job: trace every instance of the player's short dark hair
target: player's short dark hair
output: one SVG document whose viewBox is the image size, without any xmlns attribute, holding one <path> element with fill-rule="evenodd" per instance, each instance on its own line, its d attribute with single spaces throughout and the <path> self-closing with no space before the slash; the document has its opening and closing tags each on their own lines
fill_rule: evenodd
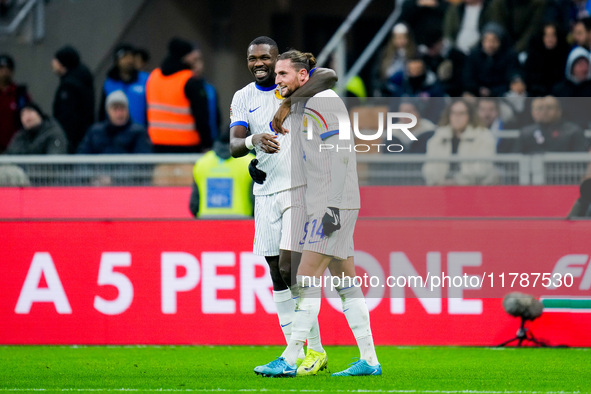
<svg viewBox="0 0 591 394">
<path fill-rule="evenodd" d="M 297 50 L 290 50 L 279 55 L 278 60 L 290 60 L 295 69 L 299 70 L 303 68 L 309 71 L 316 66 L 316 59 L 313 54 L 308 52 L 304 53 Z"/>
<path fill-rule="evenodd" d="M 256 38 L 249 44 L 249 48 L 254 45 L 268 45 L 272 48 L 274 48 L 278 50 L 278 46 L 276 42 L 272 39 L 270 37 L 264 36 L 260 36 Z"/>
</svg>

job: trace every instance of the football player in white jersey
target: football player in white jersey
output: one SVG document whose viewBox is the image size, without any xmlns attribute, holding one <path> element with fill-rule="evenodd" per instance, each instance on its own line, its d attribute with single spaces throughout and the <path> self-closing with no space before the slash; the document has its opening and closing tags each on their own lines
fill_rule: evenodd
<svg viewBox="0 0 591 394">
<path fill-rule="evenodd" d="M 382 371 L 376 355 L 370 324 L 369 312 L 359 284 L 354 283 L 355 269 L 353 262 L 353 233 L 360 206 L 360 200 L 355 158 L 354 141 L 339 138 L 340 129 L 350 128 L 346 106 L 333 90 L 325 90 L 308 99 L 303 108 L 303 130 L 291 122 L 291 134 L 300 138 L 304 152 L 303 159 L 305 174 L 307 180 L 306 207 L 308 218 L 303 239 L 303 253 L 297 273 L 296 300 L 296 312 L 289 344 L 281 356 L 265 365 L 258 366 L 255 371 L 264 376 L 296 376 L 296 358 L 306 339 L 306 335 L 316 320 L 320 309 L 323 272 L 328 268 L 332 276 L 341 279 L 337 289 L 347 321 L 356 339 L 360 352 L 360 359 L 348 368 L 331 376 L 381 375 Z M 317 64 L 313 54 L 291 50 L 280 55 L 275 68 L 277 85 L 283 97 L 289 97 L 309 81 L 309 71 Z M 288 118 L 297 118 L 297 114 Z"/>
<path fill-rule="evenodd" d="M 305 181 L 303 171 L 292 171 L 292 137 L 288 135 L 276 135 L 271 128 L 270 124 L 283 99 L 276 89 L 274 68 L 279 52 L 275 40 L 262 36 L 252 41 L 248 47 L 247 58 L 248 68 L 256 80 L 235 93 L 231 104 L 230 147 L 233 157 L 240 157 L 254 149 L 257 157 L 250 164 L 249 169 L 255 183 L 253 191 L 255 198 L 255 237 L 253 245 L 254 253 L 265 257 L 269 265 L 273 286 L 273 296 L 282 330 L 288 342 L 291 334 L 295 312 L 295 302 L 289 287 L 295 284 L 295 275 L 301 254 L 302 247 L 299 243 L 306 218 L 304 203 Z M 301 363 L 301 375 L 314 374 L 327 366 L 327 355 L 321 345 L 317 319 L 307 334 L 308 346 L 306 355 L 301 348 L 296 358 Z M 315 72 L 308 87 L 299 94 L 310 96 L 333 86 L 337 78 L 333 70 L 320 69 Z M 292 233 L 293 228 L 298 229 L 298 233 Z"/>
</svg>

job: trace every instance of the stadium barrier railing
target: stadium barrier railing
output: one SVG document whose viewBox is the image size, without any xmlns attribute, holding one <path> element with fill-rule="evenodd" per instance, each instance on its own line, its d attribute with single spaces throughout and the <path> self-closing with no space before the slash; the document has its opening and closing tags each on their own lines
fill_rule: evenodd
<svg viewBox="0 0 591 394">
<path fill-rule="evenodd" d="M 159 154 L 157 155 L 60 155 L 0 156 L 0 182 L 5 186 L 179 186 L 190 186 L 193 181 L 192 167 L 201 154 Z M 424 163 L 431 161 L 451 164 L 452 169 L 462 162 L 492 162 L 499 178 L 496 184 L 505 185 L 568 185 L 579 184 L 586 176 L 590 176 L 591 155 L 587 153 L 550 153 L 537 155 L 501 154 L 490 157 L 469 157 L 431 158 L 421 154 L 369 154 L 359 153 L 357 156 L 360 185 L 425 185 L 422 170 Z M 28 179 L 28 183 L 11 183 L 1 174 L 15 166 L 21 170 Z"/>
</svg>

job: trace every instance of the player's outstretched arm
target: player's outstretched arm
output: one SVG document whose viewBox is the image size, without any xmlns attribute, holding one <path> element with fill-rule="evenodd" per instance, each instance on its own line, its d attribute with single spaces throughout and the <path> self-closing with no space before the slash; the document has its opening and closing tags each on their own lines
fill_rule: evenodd
<svg viewBox="0 0 591 394">
<path fill-rule="evenodd" d="M 291 97 L 285 99 L 275 113 L 271 126 L 276 133 L 286 134 L 290 131 L 283 127 L 283 123 L 291 111 L 292 98 L 308 98 L 313 96 L 318 93 L 331 88 L 335 85 L 338 80 L 337 74 L 334 70 L 326 68 L 316 68 L 308 81 L 293 93 Z"/>
</svg>

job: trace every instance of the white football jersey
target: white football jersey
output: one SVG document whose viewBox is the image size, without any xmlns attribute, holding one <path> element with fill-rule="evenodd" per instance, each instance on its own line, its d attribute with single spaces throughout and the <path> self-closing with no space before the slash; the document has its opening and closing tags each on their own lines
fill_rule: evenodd
<svg viewBox="0 0 591 394">
<path fill-rule="evenodd" d="M 254 81 L 234 94 L 230 109 L 231 127 L 235 125 L 242 125 L 248 128 L 251 134 L 267 133 L 275 134 L 271 127 L 271 121 L 283 99 L 276 88 L 276 85 L 266 88 L 258 86 Z M 302 171 L 292 171 L 292 165 L 301 166 L 301 148 L 296 148 L 292 153 L 292 132 L 285 135 L 277 134 L 277 140 L 280 145 L 279 153 L 271 154 L 266 153 L 255 146 L 256 156 L 259 162 L 257 167 L 267 174 L 265 181 L 262 185 L 255 183 L 253 190 L 254 195 L 266 195 L 305 185 L 305 179 Z M 287 123 L 285 128 L 290 129 Z M 298 156 L 292 160 L 293 155 Z"/>
<path fill-rule="evenodd" d="M 360 198 L 357 171 L 356 155 L 352 135 L 350 140 L 342 140 L 338 138 L 340 127 L 350 127 L 350 122 L 346 106 L 340 97 L 333 90 L 325 90 L 310 98 L 305 105 L 303 118 L 297 132 L 300 138 L 304 155 L 304 171 L 307 183 L 306 202 L 307 214 L 313 215 L 324 211 L 329 204 L 329 196 L 333 180 L 339 177 L 344 177 L 339 204 L 335 204 L 338 209 L 360 209 Z M 342 168 L 345 174 L 336 174 L 332 166 L 331 157 L 335 151 L 342 158 L 346 159 L 347 165 Z M 311 139 L 309 139 L 308 126 L 312 125 Z M 339 116 L 343 124 L 339 125 Z"/>
</svg>

